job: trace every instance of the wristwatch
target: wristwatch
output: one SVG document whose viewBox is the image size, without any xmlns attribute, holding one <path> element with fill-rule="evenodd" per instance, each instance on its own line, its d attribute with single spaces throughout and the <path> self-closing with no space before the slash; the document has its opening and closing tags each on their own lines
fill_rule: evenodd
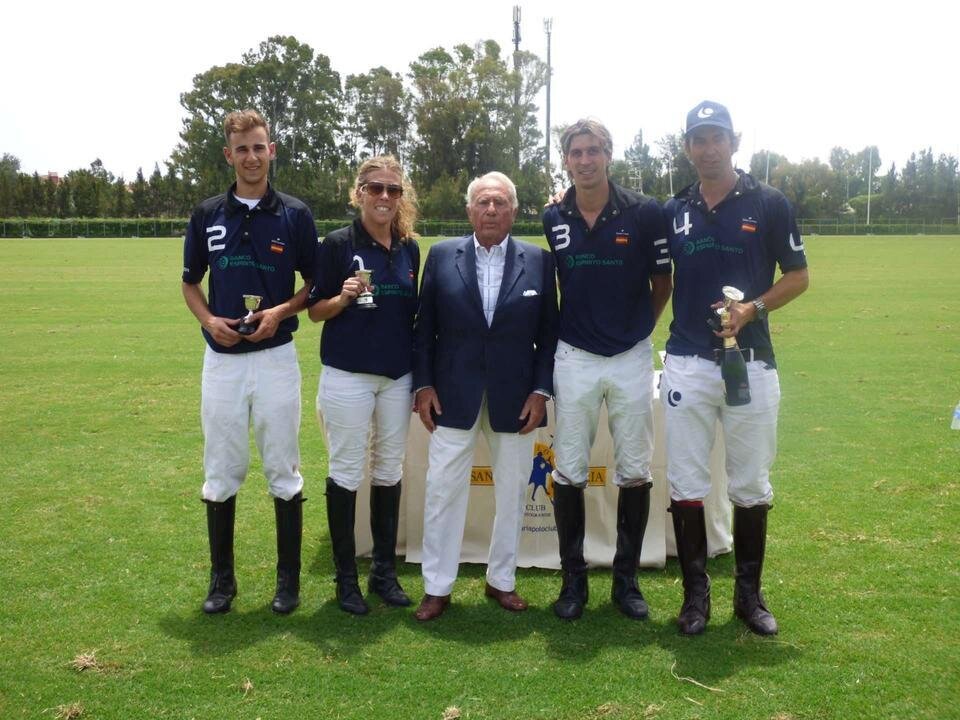
<svg viewBox="0 0 960 720">
<path fill-rule="evenodd" d="M 756 310 L 756 316 L 754 320 L 761 321 L 767 318 L 768 314 L 767 308 L 760 296 L 752 300 L 752 302 Z"/>
</svg>

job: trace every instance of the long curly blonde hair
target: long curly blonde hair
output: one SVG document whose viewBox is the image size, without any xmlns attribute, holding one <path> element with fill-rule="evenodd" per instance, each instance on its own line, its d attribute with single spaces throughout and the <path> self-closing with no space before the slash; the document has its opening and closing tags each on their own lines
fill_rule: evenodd
<svg viewBox="0 0 960 720">
<path fill-rule="evenodd" d="M 363 162 L 360 167 L 353 187 L 350 193 L 350 203 L 356 208 L 361 209 L 359 197 L 360 189 L 368 180 L 369 176 L 374 172 L 380 170 L 385 170 L 397 173 L 400 177 L 404 192 L 398 202 L 398 210 L 391 224 L 391 231 L 402 240 L 409 238 L 420 238 L 414 229 L 418 214 L 418 207 L 416 194 L 398 160 L 392 155 L 383 155 L 370 158 Z"/>
</svg>

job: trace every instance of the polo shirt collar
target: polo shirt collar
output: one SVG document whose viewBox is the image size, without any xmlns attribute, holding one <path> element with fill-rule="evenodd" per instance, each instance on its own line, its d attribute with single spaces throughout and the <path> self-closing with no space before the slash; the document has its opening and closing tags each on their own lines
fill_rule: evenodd
<svg viewBox="0 0 960 720">
<path fill-rule="evenodd" d="M 370 234 L 364 226 L 360 217 L 356 217 L 353 222 L 354 234 L 356 244 L 360 245 L 384 248 Z M 391 251 L 398 246 L 398 238 L 391 232 Z"/>
<path fill-rule="evenodd" d="M 755 191 L 759 188 L 759 183 L 749 174 L 740 169 L 736 169 L 738 176 L 737 181 L 735 185 L 721 203 L 726 201 L 728 198 L 751 193 Z M 697 181 L 679 191 L 675 196 L 676 199 L 686 201 L 698 207 L 705 207 L 705 202 L 702 197 L 700 190 L 700 182 Z"/>
<path fill-rule="evenodd" d="M 632 198 L 626 190 L 608 179 L 609 194 L 607 203 L 599 215 L 605 217 L 619 215 L 626 208 L 636 203 L 635 194 Z M 560 209 L 563 214 L 579 217 L 581 214 L 577 207 L 576 200 L 576 186 L 570 186 L 560 203 Z"/>
<path fill-rule="evenodd" d="M 271 184 L 268 181 L 267 191 L 254 209 L 265 211 L 276 215 L 280 215 L 280 203 L 277 194 L 273 189 Z M 237 185 L 235 181 L 230 187 L 226 193 L 226 210 L 228 217 L 243 212 L 248 212 L 249 209 L 247 205 L 239 201 L 236 197 L 236 191 Z"/>
</svg>

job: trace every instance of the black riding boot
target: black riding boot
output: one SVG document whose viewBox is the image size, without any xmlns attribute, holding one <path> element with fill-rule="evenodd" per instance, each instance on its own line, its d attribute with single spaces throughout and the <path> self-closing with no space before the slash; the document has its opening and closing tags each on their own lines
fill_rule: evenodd
<svg viewBox="0 0 960 720">
<path fill-rule="evenodd" d="M 778 633 L 778 623 L 766 607 L 760 588 L 760 582 L 765 551 L 768 505 L 758 505 L 748 508 L 734 506 L 734 525 L 733 529 L 736 566 L 734 596 L 734 614 L 743 620 L 752 632 L 762 635 L 773 635 Z"/>
<path fill-rule="evenodd" d="M 575 619 L 580 617 L 588 600 L 587 568 L 583 555 L 583 547 L 585 527 L 584 490 L 576 487 L 554 483 L 553 488 L 554 511 L 558 535 L 559 551 L 563 573 L 563 583 L 558 597 L 553 606 L 555 614 L 562 619 Z"/>
<path fill-rule="evenodd" d="M 204 501 L 206 505 L 207 523 L 211 562 L 210 581 L 208 594 L 202 606 L 203 612 L 210 614 L 228 612 L 237 591 L 234 569 L 234 555 L 233 551 L 236 495 L 222 502 Z"/>
<path fill-rule="evenodd" d="M 710 616 L 710 579 L 706 572 L 707 548 L 704 508 L 702 504 L 698 506 L 681 505 L 672 500 L 670 509 L 675 534 L 677 553 L 683 576 L 684 600 L 677 621 L 681 633 L 687 635 L 695 635 L 703 633 Z"/>
<path fill-rule="evenodd" d="M 354 532 L 356 492 L 347 490 L 337 485 L 329 476 L 326 481 L 326 499 L 328 523 L 333 549 L 333 555 L 336 572 L 336 596 L 341 609 L 352 614 L 361 615 L 368 613 L 369 608 L 362 596 L 358 583 Z"/>
<path fill-rule="evenodd" d="M 372 486 L 370 498 L 370 518 L 373 541 L 372 562 L 367 591 L 378 594 L 388 606 L 409 606 L 412 602 L 400 585 L 396 576 L 395 556 L 401 493 L 401 485 L 398 483 L 392 486 Z"/>
<path fill-rule="evenodd" d="M 619 489 L 617 512 L 617 545 L 613 565 L 613 577 L 611 596 L 613 603 L 626 615 L 634 619 L 645 619 L 649 613 L 648 606 L 637 586 L 636 574 L 649 512 L 651 482 L 647 482 L 638 486 Z"/>
<path fill-rule="evenodd" d="M 301 565 L 301 553 L 303 518 L 302 512 L 303 496 L 300 492 L 287 501 L 274 497 L 277 540 L 277 575 L 276 592 L 272 602 L 272 610 L 277 613 L 287 614 L 293 611 L 299 604 L 299 585 Z"/>
</svg>

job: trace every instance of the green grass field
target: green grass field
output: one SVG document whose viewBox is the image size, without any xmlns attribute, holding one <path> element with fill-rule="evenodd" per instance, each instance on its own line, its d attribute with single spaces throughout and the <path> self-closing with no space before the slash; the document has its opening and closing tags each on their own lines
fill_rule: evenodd
<svg viewBox="0 0 960 720">
<path fill-rule="evenodd" d="M 200 614 L 208 565 L 201 481 L 199 390 L 202 338 L 179 293 L 179 240 L 0 240 L 0 494 L 0 718 L 148 718 L 428 718 L 492 719 L 667 719 L 960 718 L 960 432 L 949 429 L 951 411 L 960 397 L 960 237 L 827 237 L 806 239 L 811 268 L 811 290 L 772 318 L 783 386 L 775 509 L 771 514 L 764 593 L 782 628 L 772 640 L 753 637 L 731 616 L 732 558 L 713 561 L 714 616 L 703 638 L 680 638 L 673 622 L 681 597 L 678 566 L 641 572 L 641 585 L 653 611 L 648 623 L 625 620 L 609 604 L 609 571 L 594 571 L 587 615 L 572 625 L 555 620 L 549 606 L 560 584 L 557 572 L 520 571 L 519 589 L 533 604 L 527 613 L 512 617 L 482 597 L 483 568 L 464 566 L 451 610 L 439 621 L 421 627 L 408 611 L 376 607 L 368 617 L 352 618 L 335 607 L 322 489 L 326 459 L 313 409 L 319 370 L 318 327 L 306 321 L 297 338 L 304 378 L 301 444 L 306 487 L 303 604 L 291 617 L 270 612 L 275 562 L 273 512 L 257 464 L 238 502 L 237 559 L 240 594 L 230 614 L 210 618 Z M 423 592 L 418 565 L 401 565 L 401 581 L 413 597 Z M 665 337 L 665 322 L 654 335 L 659 349 Z"/>
</svg>

